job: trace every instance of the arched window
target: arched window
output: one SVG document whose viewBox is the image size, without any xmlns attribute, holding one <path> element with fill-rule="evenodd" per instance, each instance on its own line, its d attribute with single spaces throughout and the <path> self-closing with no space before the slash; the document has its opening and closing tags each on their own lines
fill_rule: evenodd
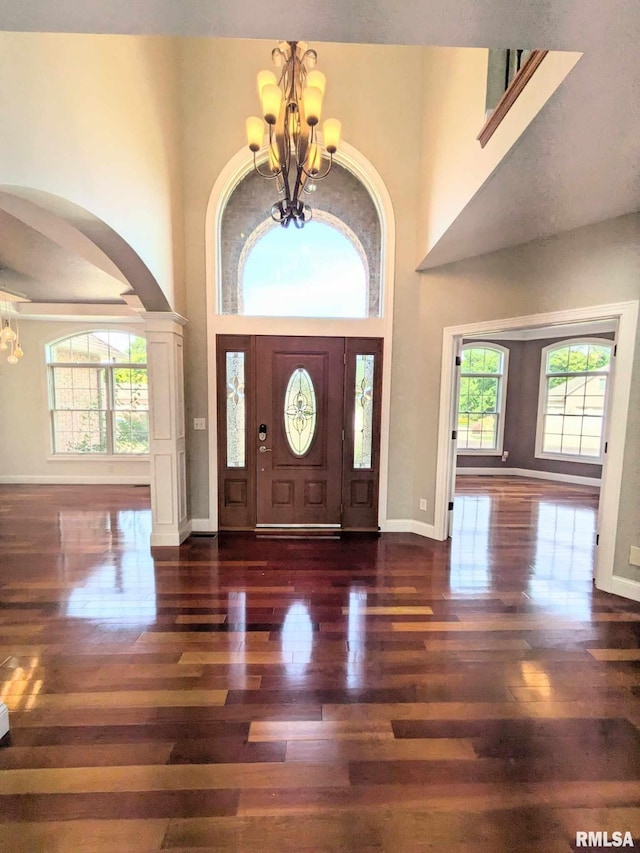
<svg viewBox="0 0 640 853">
<path fill-rule="evenodd" d="M 564 459 L 573 461 L 602 462 L 612 345 L 603 339 L 576 339 L 545 347 L 542 356 L 536 455 L 543 458 Z"/>
<path fill-rule="evenodd" d="M 131 333 L 113 330 L 100 330 L 78 333 L 47 345 L 50 413 L 53 450 L 55 454 L 147 454 L 149 450 L 148 389 L 146 339 Z"/>
<path fill-rule="evenodd" d="M 462 352 L 458 416 L 457 450 L 464 453 L 475 454 L 502 454 L 508 358 L 508 350 L 496 344 L 487 345 L 471 343 L 462 346 Z"/>
<path fill-rule="evenodd" d="M 356 176 L 341 166 L 335 164 L 313 199 L 313 219 L 300 229 L 278 227 L 266 214 L 273 202 L 274 185 L 252 172 L 238 183 L 227 200 L 220 222 L 220 273 L 218 306 L 221 314 L 346 318 L 378 317 L 381 313 L 381 226 L 376 206 L 367 189 Z"/>
<path fill-rule="evenodd" d="M 282 228 L 276 225 L 263 231 L 241 259 L 239 272 L 243 314 L 257 316 L 365 317 L 368 313 L 368 271 L 364 254 L 345 233 L 345 229 L 339 229 L 322 221 L 311 221 L 301 230 Z"/>
</svg>

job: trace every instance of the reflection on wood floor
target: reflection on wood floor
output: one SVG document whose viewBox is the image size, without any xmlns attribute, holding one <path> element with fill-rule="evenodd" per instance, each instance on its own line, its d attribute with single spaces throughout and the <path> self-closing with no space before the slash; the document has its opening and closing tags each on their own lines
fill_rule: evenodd
<svg viewBox="0 0 640 853">
<path fill-rule="evenodd" d="M 516 479 L 459 477 L 453 541 L 441 544 L 407 534 L 314 541 L 258 540 L 248 535 L 192 539 L 179 549 L 150 550 L 147 488 L 0 486 L 0 693 L 10 710 L 12 745 L 0 750 L 0 850 L 12 853 L 187 850 L 298 851 L 452 851 L 456 853 L 549 852 L 573 850 L 576 831 L 630 831 L 640 838 L 640 633 L 640 606 L 593 590 L 591 580 L 597 493 L 591 488 Z"/>
</svg>

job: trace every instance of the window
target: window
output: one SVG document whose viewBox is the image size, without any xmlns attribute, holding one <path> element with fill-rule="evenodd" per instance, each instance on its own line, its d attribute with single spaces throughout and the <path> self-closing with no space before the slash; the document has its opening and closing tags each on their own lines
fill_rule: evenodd
<svg viewBox="0 0 640 853">
<path fill-rule="evenodd" d="M 333 318 L 377 318 L 383 315 L 382 270 L 382 226 L 378 204 L 362 180 L 336 162 L 313 198 L 313 219 L 302 229 L 284 229 L 276 225 L 267 213 L 278 198 L 273 182 L 267 181 L 252 170 L 234 186 L 219 216 L 216 310 L 222 315 Z"/>
<path fill-rule="evenodd" d="M 485 110 L 487 119 L 491 114 L 500 100 L 530 56 L 533 51 L 524 49 L 489 49 L 487 81 L 486 102 Z"/>
<path fill-rule="evenodd" d="M 600 462 L 602 458 L 612 345 L 599 339 L 569 341 L 547 347 L 543 350 L 542 363 L 536 455 L 545 458 L 564 458 L 574 461 Z"/>
<path fill-rule="evenodd" d="M 472 454 L 501 454 L 504 428 L 505 390 L 507 372 L 508 349 L 495 344 L 482 346 L 476 343 L 463 346 L 462 353 L 458 415 L 457 451 Z"/>
<path fill-rule="evenodd" d="M 146 342 L 144 338 L 125 332 L 110 330 L 101 330 L 77 334 L 50 344 L 47 348 L 52 439 L 54 454 L 102 454 L 106 455 L 147 454 L 149 450 L 148 389 Z"/>
<path fill-rule="evenodd" d="M 368 272 L 364 255 L 342 230 L 320 221 L 312 221 L 300 230 L 269 227 L 250 248 L 245 259 L 241 258 L 243 314 L 257 316 L 366 317 L 368 313 Z"/>
</svg>

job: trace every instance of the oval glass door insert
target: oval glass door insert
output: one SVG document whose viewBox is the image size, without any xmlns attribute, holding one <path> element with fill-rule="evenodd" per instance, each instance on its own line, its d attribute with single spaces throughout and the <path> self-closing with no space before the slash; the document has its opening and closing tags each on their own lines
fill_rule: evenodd
<svg viewBox="0 0 640 853">
<path fill-rule="evenodd" d="M 285 430 L 290 449 L 295 456 L 302 457 L 309 451 L 315 435 L 317 416 L 317 404 L 315 391 L 312 380 L 306 369 L 299 367 L 294 370 L 288 382 L 285 394 L 284 411 L 284 420 Z"/>
</svg>

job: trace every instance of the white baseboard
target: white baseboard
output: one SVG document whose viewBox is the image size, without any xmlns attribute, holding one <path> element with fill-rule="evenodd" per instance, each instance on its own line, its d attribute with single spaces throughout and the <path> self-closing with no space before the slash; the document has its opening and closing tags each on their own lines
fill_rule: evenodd
<svg viewBox="0 0 640 853">
<path fill-rule="evenodd" d="M 512 468 L 495 468 L 463 467 L 461 468 L 456 468 L 456 476 L 464 475 L 485 476 L 516 476 L 570 483 L 575 484 L 601 486 L 601 479 L 576 475 L 550 472 L 530 469 Z"/>
<path fill-rule="evenodd" d="M 150 539 L 150 547 L 176 547 L 182 544 L 188 537 L 192 531 L 192 521 L 187 521 L 181 525 L 177 531 L 173 530 L 167 531 L 158 531 L 152 532 Z"/>
<path fill-rule="evenodd" d="M 640 601 L 640 582 L 614 575 L 608 579 L 607 586 L 596 586 L 604 591 L 626 598 L 636 601 Z"/>
<path fill-rule="evenodd" d="M 0 475 L 0 484 L 23 484 L 46 485 L 150 485 L 150 479 L 149 475 Z"/>
<path fill-rule="evenodd" d="M 0 703 L 0 738 L 3 738 L 9 731 L 9 718 L 8 709 L 5 704 Z"/>
<path fill-rule="evenodd" d="M 387 519 L 382 528 L 382 532 L 414 533 L 427 538 L 435 539 L 435 528 L 433 524 L 429 524 L 412 519 Z"/>
<path fill-rule="evenodd" d="M 198 533 L 213 533 L 217 532 L 217 524 L 209 518 L 191 518 L 191 532 Z"/>
</svg>

